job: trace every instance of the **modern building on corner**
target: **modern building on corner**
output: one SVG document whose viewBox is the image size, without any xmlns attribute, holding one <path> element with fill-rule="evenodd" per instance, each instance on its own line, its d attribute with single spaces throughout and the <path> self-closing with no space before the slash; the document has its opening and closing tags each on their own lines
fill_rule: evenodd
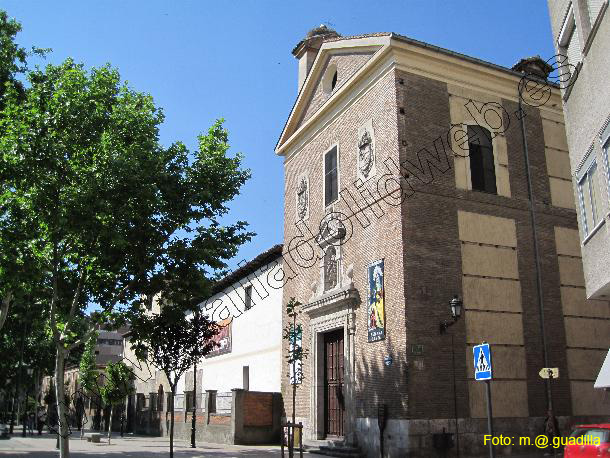
<svg viewBox="0 0 610 458">
<path fill-rule="evenodd" d="M 348 451 L 355 447 L 367 456 L 378 456 L 381 442 L 387 456 L 435 456 L 450 444 L 445 434 L 451 433 L 464 457 L 483 453 L 486 426 L 485 385 L 474 380 L 473 346 L 484 341 L 491 343 L 493 368 L 492 397 L 497 435 L 541 434 L 550 399 L 564 431 L 569 422 L 602 420 L 610 404 L 592 385 L 610 340 L 610 306 L 607 301 L 587 300 L 561 100 L 563 93 L 549 82 L 550 99 L 540 106 L 518 91 L 525 71 L 545 77 L 550 69 L 540 58 L 527 58 L 510 69 L 395 34 L 383 33 L 344 37 L 322 25 L 310 31 L 292 52 L 298 60 L 298 96 L 275 149 L 285 165 L 285 194 L 283 268 L 287 274 L 283 292 L 285 305 L 293 296 L 301 303 L 302 344 L 308 355 L 302 362 L 303 379 L 283 373 L 282 390 L 286 419 L 292 416 L 292 382 L 298 383 L 295 415 L 304 425 L 304 439 L 319 446 L 331 441 Z M 452 320 L 450 303 L 456 294 L 463 304 L 461 316 Z M 538 373 L 545 367 L 559 368 L 559 379 L 545 380 Z M 284 357 L 290 350 L 284 342 Z"/>
<path fill-rule="evenodd" d="M 608 75 L 610 71 L 610 16 L 608 0 L 548 0 L 554 44 L 558 53 L 566 57 L 568 65 L 562 66 L 564 83 L 561 92 L 565 117 L 570 161 L 579 226 L 579 238 L 587 297 L 592 300 L 610 298 L 610 167 L 609 163 L 610 137 L 610 87 Z M 610 389 L 610 351 L 608 351 L 604 365 L 595 384 L 599 388 Z M 602 301 L 599 308 L 604 309 Z"/>
</svg>

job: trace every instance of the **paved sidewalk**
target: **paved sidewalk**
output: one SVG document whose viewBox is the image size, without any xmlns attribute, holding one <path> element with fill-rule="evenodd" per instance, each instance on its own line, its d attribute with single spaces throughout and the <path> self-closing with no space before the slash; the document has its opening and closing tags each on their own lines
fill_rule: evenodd
<svg viewBox="0 0 610 458">
<path fill-rule="evenodd" d="M 113 435 L 110 446 L 107 442 L 107 438 L 103 438 L 103 443 L 93 444 L 79 438 L 78 432 L 70 439 L 71 458 L 105 457 L 114 458 L 159 458 L 169 456 L 169 442 L 168 438 L 135 436 L 126 436 L 122 438 L 118 435 Z M 267 446 L 237 446 L 199 443 L 196 449 L 190 448 L 190 443 L 176 441 L 174 449 L 176 458 L 206 458 L 210 457 L 235 458 L 241 457 L 252 458 L 259 458 L 281 457 L 280 447 L 271 445 Z M 18 433 L 10 439 L 0 440 L 0 458 L 55 458 L 59 456 L 55 448 L 56 436 L 46 433 L 41 436 L 35 436 L 23 438 Z M 543 458 L 540 450 L 531 454 L 508 455 L 513 458 Z M 309 458 L 322 457 L 322 455 L 306 452 L 303 456 Z M 502 458 L 506 455 L 497 454 L 498 458 Z M 558 453 L 557 458 L 563 455 Z"/>
<path fill-rule="evenodd" d="M 70 440 L 71 458 L 99 457 L 122 458 L 134 458 L 165 457 L 169 456 L 169 440 L 165 438 L 153 437 L 129 436 L 122 437 L 113 435 L 110 446 L 107 442 L 103 437 L 105 443 L 93 444 L 81 439 L 77 435 Z M 231 458 L 243 457 L 254 458 L 281 457 L 280 446 L 236 446 L 217 444 L 199 444 L 196 449 L 190 448 L 190 444 L 180 441 L 174 443 L 175 458 L 201 458 L 216 457 Z M 10 439 L 0 440 L 0 457 L 11 457 L 46 458 L 57 457 L 58 453 L 55 448 L 56 436 L 45 433 L 41 436 L 23 438 L 19 435 L 15 435 Z M 308 457 L 320 457 L 320 455 L 308 453 L 303 454 Z"/>
</svg>

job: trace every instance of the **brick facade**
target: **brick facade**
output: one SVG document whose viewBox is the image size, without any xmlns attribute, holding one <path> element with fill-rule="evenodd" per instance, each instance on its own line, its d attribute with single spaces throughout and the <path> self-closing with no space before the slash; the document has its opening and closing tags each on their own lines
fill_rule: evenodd
<svg viewBox="0 0 610 458">
<path fill-rule="evenodd" d="M 524 120 L 531 175 L 542 289 L 546 362 L 544 356 L 530 205 L 517 88 L 518 76 L 510 75 L 514 82 L 512 98 L 500 98 L 507 130 L 501 134 L 506 145 L 509 197 L 458 188 L 453 154 L 443 155 L 438 138 L 445 140 L 453 123 L 450 100 L 454 92 L 444 80 L 392 67 L 371 78 L 368 89 L 352 95 L 342 110 L 316 108 L 323 123 L 299 134 L 303 145 L 285 154 L 284 261 L 289 278 L 284 285 L 284 304 L 294 297 L 305 305 L 299 319 L 304 328 L 303 345 L 310 353 L 303 365 L 305 381 L 297 388 L 296 419 L 304 422 L 307 439 L 323 438 L 320 422 L 319 376 L 315 365 L 321 349 L 315 343 L 317 332 L 309 311 L 313 304 L 327 303 L 329 320 L 333 317 L 332 302 L 320 288 L 322 251 L 313 239 L 325 214 L 323 191 L 323 154 L 336 144 L 338 151 L 340 200 L 332 205 L 332 211 L 352 215 L 357 208 L 352 197 L 364 207 L 365 189 L 380 202 L 346 221 L 347 235 L 338 249 L 340 278 L 350 273 L 353 284 L 348 281 L 341 286 L 354 289 L 359 299 L 348 313 L 354 313 L 353 324 L 346 325 L 347 352 L 352 351 L 353 374 L 346 372 L 347 398 L 346 440 L 358 443 L 370 456 L 378 445 L 377 411 L 380 403 L 389 407 L 386 446 L 393 456 L 433 456 L 431 434 L 444 430 L 455 432 L 452 357 L 452 340 L 455 353 L 456 392 L 461 448 L 472 455 L 484 451 L 481 436 L 486 427 L 480 413 L 482 385 L 473 381 L 472 346 L 478 343 L 485 322 L 499 333 L 483 336 L 496 349 L 499 367 L 493 385 L 498 408 L 497 431 L 518 434 L 540 434 L 547 407 L 546 386 L 538 373 L 543 366 L 558 367 L 562 376 L 552 383 L 554 408 L 564 428 L 574 415 L 567 350 L 568 342 L 558 251 L 555 228 L 577 229 L 575 211 L 554 206 L 547 166 L 542 110 L 524 105 Z M 367 264 L 384 258 L 386 331 L 385 341 L 367 342 Z M 489 292 L 489 303 L 475 307 L 465 301 L 465 314 L 445 335 L 439 335 L 439 323 L 450 318 L 448 302 L 456 294 L 464 298 L 466 282 L 496 281 L 518 291 L 504 309 L 493 301 L 502 302 L 502 289 Z M 514 229 L 514 240 L 505 244 L 481 240 L 467 241 L 458 222 L 459 213 L 478 218 L 490 216 Z M 361 186 L 357 182 L 358 128 L 371 119 L 375 137 L 376 175 Z M 379 194 L 376 183 L 387 172 L 385 160 L 410 161 L 408 177 L 402 170 L 403 189 L 415 191 L 399 205 Z M 297 223 L 296 195 L 299 178 L 305 173 L 309 181 L 309 219 Z M 292 386 L 285 376 L 282 386 L 286 418 L 292 415 Z M 514 259 L 513 273 L 503 273 L 499 255 Z M 427 175 L 416 169 L 426 169 L 424 147 L 437 167 Z M 474 253 L 476 273 L 463 253 Z M 610 322 L 605 315 L 600 325 L 610 333 Z M 316 321 L 324 318 L 324 308 L 317 309 Z M 385 357 L 392 357 L 392 365 L 383 364 Z"/>
</svg>

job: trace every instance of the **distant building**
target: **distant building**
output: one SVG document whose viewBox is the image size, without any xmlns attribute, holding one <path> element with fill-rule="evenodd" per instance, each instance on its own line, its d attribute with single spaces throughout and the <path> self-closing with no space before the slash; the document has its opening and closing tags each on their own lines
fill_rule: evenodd
<svg viewBox="0 0 610 458">
<path fill-rule="evenodd" d="M 322 25 L 310 31 L 292 52 L 298 60 L 298 96 L 275 149 L 284 161 L 285 178 L 284 245 L 284 305 L 293 297 L 302 303 L 303 345 L 310 355 L 302 362 L 304 380 L 298 380 L 296 418 L 303 422 L 307 441 L 327 440 L 358 447 L 368 456 L 379 456 L 381 422 L 387 456 L 437 456 L 435 448 L 449 445 L 442 433 L 458 434 L 462 457 L 485 453 L 485 384 L 474 380 L 473 345 L 486 341 L 491 344 L 494 375 L 492 394 L 496 435 L 540 434 L 548 406 L 546 382 L 538 374 L 543 367 L 559 367 L 560 378 L 551 382 L 554 409 L 565 433 L 569 421 L 605 420 L 610 401 L 592 385 L 610 340 L 610 304 L 586 300 L 577 223 L 559 87 L 550 83 L 547 102 L 540 104 L 519 89 L 525 71 L 549 72 L 541 58 L 525 59 L 510 69 L 392 33 L 381 33 L 344 37 Z M 463 299 L 463 315 L 444 335 L 438 331 L 441 322 L 453 323 L 448 302 L 456 295 Z M 283 371 L 282 388 L 286 418 L 292 417 L 292 379 Z M 288 355 L 289 345 L 284 343 L 283 356 Z"/>
<path fill-rule="evenodd" d="M 92 422 L 97 410 L 97 416 L 104 415 L 99 407 L 100 401 L 96 394 L 83 391 L 79 379 L 79 365 L 66 366 L 64 378 L 65 382 L 67 399 L 69 403 L 69 407 L 72 411 L 71 422 L 71 426 L 77 426 L 76 414 L 77 402 L 82 402 L 82 407 L 88 412 L 84 420 L 88 427 L 92 427 Z M 117 330 L 110 331 L 102 329 L 98 329 L 98 337 L 94 352 L 95 352 L 96 364 L 100 377 L 98 382 L 101 387 L 104 382 L 103 372 L 108 364 L 117 362 L 123 360 L 123 335 L 128 331 L 128 327 L 122 327 Z M 42 380 L 40 393 L 41 393 L 42 404 L 47 410 L 56 408 L 45 404 L 44 399 L 55 399 L 54 393 L 49 396 L 51 390 L 55 390 L 54 380 L 54 376 L 45 376 Z M 118 417 L 118 411 L 115 416 Z"/>
<path fill-rule="evenodd" d="M 587 298 L 591 300 L 610 298 L 610 167 L 609 163 L 610 145 L 610 15 L 608 9 L 608 0 L 548 0 L 553 36 L 553 41 L 557 52 L 567 57 L 567 64 L 561 68 L 564 83 L 561 91 L 565 117 L 570 161 L 579 226 L 579 246 L 582 256 Z M 607 352 L 605 375 L 596 382 L 597 387 L 610 389 L 610 351 Z M 610 318 L 605 301 L 599 301 L 599 317 Z M 596 354 L 595 361 L 600 368 L 601 362 Z"/>
<path fill-rule="evenodd" d="M 203 360 L 198 367 L 201 372 L 198 382 L 201 392 L 208 390 L 216 390 L 220 392 L 229 392 L 235 388 L 254 391 L 273 392 L 280 392 L 281 383 L 282 301 L 282 287 L 276 288 L 268 279 L 281 270 L 282 264 L 281 254 L 282 246 L 276 245 L 234 271 L 215 285 L 216 293 L 201 305 L 203 310 L 224 327 L 216 339 L 221 345 Z M 179 382 L 179 391 L 192 390 L 192 372 Z"/>
<path fill-rule="evenodd" d="M 104 366 L 111 362 L 117 362 L 121 360 L 123 356 L 123 335 L 129 328 L 121 328 L 121 329 L 113 331 L 102 330 L 98 331 L 97 345 L 95 351 L 96 359 L 96 363 Z"/>
<path fill-rule="evenodd" d="M 220 345 L 197 365 L 197 390 L 193 390 L 193 369 L 179 380 L 174 403 L 176 413 L 175 436 L 188 439 L 190 435 L 194 391 L 197 397 L 197 433 L 200 441 L 236 443 L 268 443 L 279 438 L 281 370 L 282 314 L 282 284 L 272 279 L 282 268 L 282 245 L 276 245 L 240 267 L 215 284 L 213 295 L 201 304 L 201 310 L 222 326 L 221 332 L 214 338 Z M 125 337 L 125 360 L 134 368 L 136 395 L 129 398 L 128 419 L 129 429 L 141 434 L 167 435 L 169 426 L 170 388 L 165 375 L 149 362 L 138 362 L 129 343 L 129 333 Z M 161 305 L 153 300 L 152 312 L 158 313 Z M 233 420 L 236 415 L 241 419 L 237 422 Z"/>
</svg>

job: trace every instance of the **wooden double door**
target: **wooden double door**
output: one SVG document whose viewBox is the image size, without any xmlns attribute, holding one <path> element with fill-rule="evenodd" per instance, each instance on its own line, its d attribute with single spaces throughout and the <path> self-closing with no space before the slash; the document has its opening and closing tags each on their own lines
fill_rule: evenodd
<svg viewBox="0 0 610 458">
<path fill-rule="evenodd" d="M 343 437 L 344 433 L 345 403 L 344 392 L 344 333 L 343 329 L 324 333 L 324 400 L 325 436 Z"/>
</svg>

